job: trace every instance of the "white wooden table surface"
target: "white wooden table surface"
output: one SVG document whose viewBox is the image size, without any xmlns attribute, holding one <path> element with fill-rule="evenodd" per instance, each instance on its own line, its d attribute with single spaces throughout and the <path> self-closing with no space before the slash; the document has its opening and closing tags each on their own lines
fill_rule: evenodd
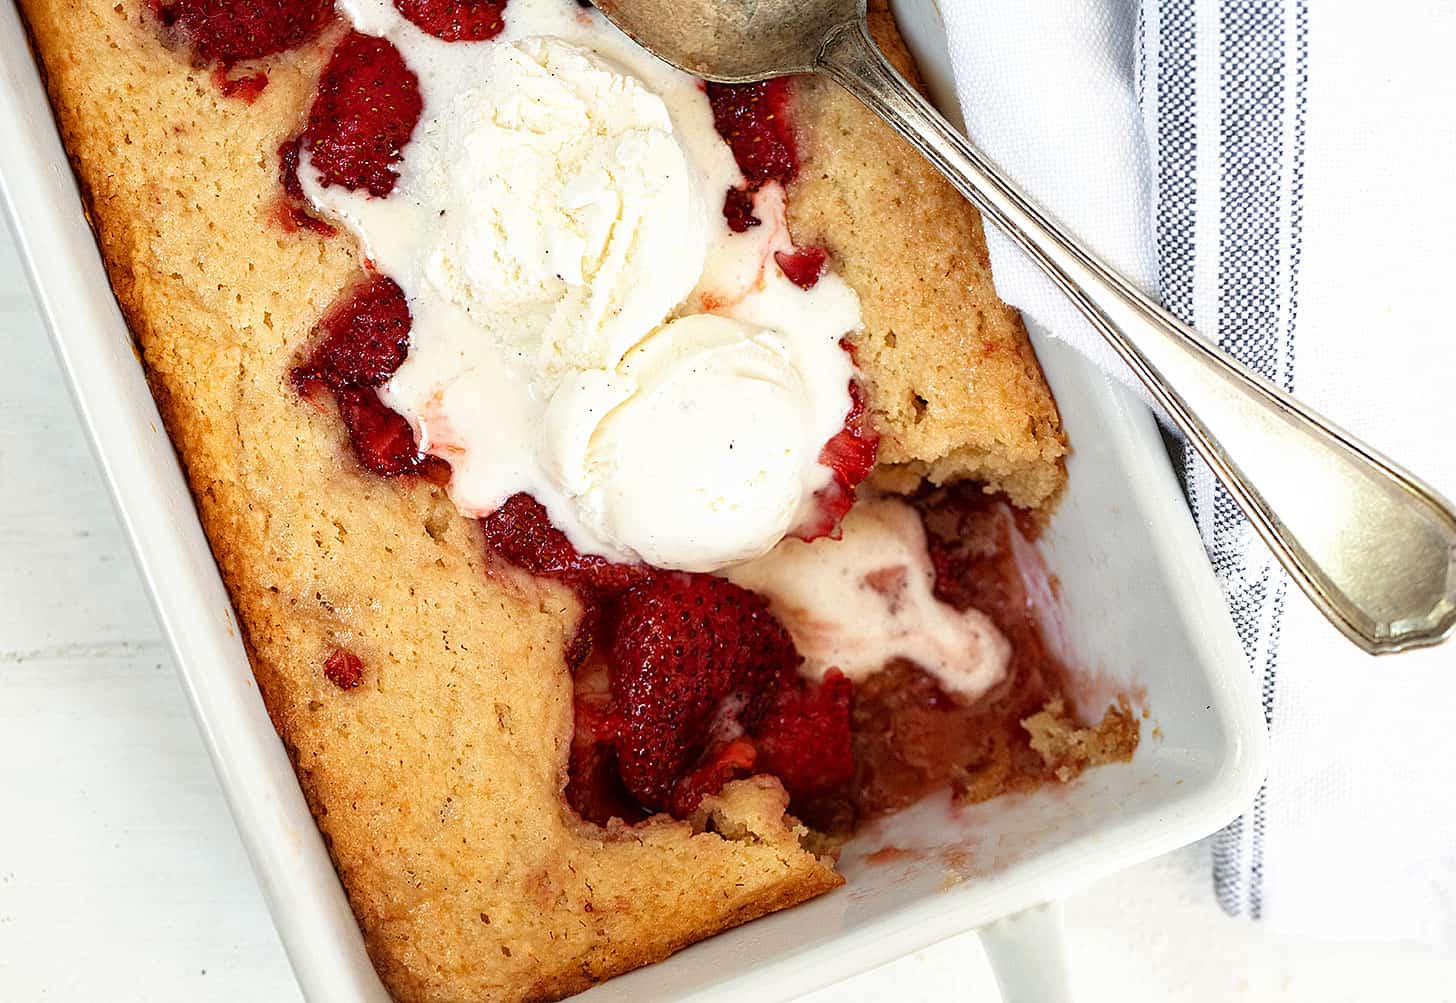
<svg viewBox="0 0 1456 1003">
<path fill-rule="evenodd" d="M 8 231 L 0 225 L 0 330 L 5 358 L 0 395 L 0 1002 L 191 1003 L 198 1000 L 286 1003 L 300 998 L 203 750 L 127 547 L 25 284 Z M 1250 1000 L 1456 1002 L 1456 960 L 1412 945 L 1327 945 L 1281 937 L 1224 917 L 1212 903 L 1205 848 L 1191 847 L 1094 886 L 1068 902 L 1068 927 L 1082 996 L 1092 1002 Z M 975 937 L 966 935 L 811 997 L 816 1002 L 995 999 L 994 985 Z"/>
</svg>

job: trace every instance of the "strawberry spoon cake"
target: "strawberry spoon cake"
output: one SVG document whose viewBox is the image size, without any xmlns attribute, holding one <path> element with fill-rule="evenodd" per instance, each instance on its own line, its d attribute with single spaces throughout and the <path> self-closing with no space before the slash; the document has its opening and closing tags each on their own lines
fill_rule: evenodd
<svg viewBox="0 0 1456 1003">
<path fill-rule="evenodd" d="M 968 801 L 1072 779 L 1085 767 L 1130 757 L 1139 729 L 1126 705 L 1083 723 L 1068 711 L 1077 679 L 1043 629 L 1052 590 L 1033 541 L 1065 478 L 1061 421 L 1017 316 L 994 297 L 978 217 L 918 157 L 850 99 L 813 79 L 708 85 L 654 60 L 574 0 L 21 0 L 107 264 L 238 613 L 261 693 L 293 761 L 385 985 L 400 1000 L 557 999 L 742 922 L 836 888 L 835 848 L 861 824 L 947 786 Z M 871 4 L 876 38 L 914 76 L 888 11 Z"/>
</svg>

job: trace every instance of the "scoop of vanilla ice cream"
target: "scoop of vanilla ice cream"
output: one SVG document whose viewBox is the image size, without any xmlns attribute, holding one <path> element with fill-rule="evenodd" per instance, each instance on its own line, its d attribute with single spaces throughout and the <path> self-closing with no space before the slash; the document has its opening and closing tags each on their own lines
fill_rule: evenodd
<svg viewBox="0 0 1456 1003">
<path fill-rule="evenodd" d="M 825 477 L 817 459 L 824 440 L 822 424 L 785 340 L 778 332 L 716 315 L 698 313 L 671 321 L 632 351 L 614 373 L 581 374 L 550 403 L 545 437 L 557 476 L 575 498 L 582 520 L 603 538 L 614 540 L 656 566 L 701 572 L 761 555 L 795 525 L 807 483 Z M 598 416 L 588 431 L 580 416 Z"/>
<path fill-rule="evenodd" d="M 654 58 L 595 14 L 560 0 L 513 0 L 503 33 L 489 42 L 448 44 L 403 19 L 392 0 L 342 0 L 341 9 L 357 30 L 389 38 L 417 76 L 425 110 L 398 162 L 399 182 L 385 199 L 323 183 L 304 149 L 299 178 L 313 206 L 354 232 L 371 267 L 400 283 L 412 318 L 408 357 L 378 393 L 412 424 L 420 448 L 451 463 L 450 495 L 462 513 L 485 517 L 516 492 L 529 493 L 582 553 L 696 571 L 755 557 L 817 514 L 815 494 L 833 475 L 817 458 L 847 415 L 853 366 L 839 341 L 861 324 L 858 298 L 838 276 L 827 274 L 809 291 L 796 287 L 774 265 L 774 253 L 792 250 L 780 189 L 765 185 L 754 208 L 762 223 L 744 234 L 730 231 L 722 215 L 722 193 L 744 182 L 699 81 Z"/>
<path fill-rule="evenodd" d="M 609 368 L 692 291 L 702 271 L 709 238 L 704 200 L 663 100 L 634 76 L 579 47 L 554 38 L 532 37 L 485 48 L 478 83 L 454 95 L 447 111 L 426 121 L 411 153 L 420 167 L 410 190 L 432 192 L 440 205 L 437 234 L 424 268 L 428 282 L 493 337 L 527 355 L 547 378 L 582 369 Z"/>
</svg>

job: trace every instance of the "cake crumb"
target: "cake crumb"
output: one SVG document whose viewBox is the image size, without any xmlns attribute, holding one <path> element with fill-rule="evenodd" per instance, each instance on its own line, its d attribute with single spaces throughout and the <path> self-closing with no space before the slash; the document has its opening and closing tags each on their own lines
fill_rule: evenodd
<svg viewBox="0 0 1456 1003">
<path fill-rule="evenodd" d="M 1063 783 L 1069 782 L 1088 767 L 1130 760 L 1138 744 L 1139 729 L 1131 707 L 1124 699 L 1116 706 L 1108 708 L 1100 722 L 1093 727 L 1080 727 L 1066 709 L 1064 700 L 1059 697 L 1049 701 L 1041 711 L 1020 722 L 1028 733 L 1032 749 L 1040 755 L 1047 768 Z"/>
</svg>

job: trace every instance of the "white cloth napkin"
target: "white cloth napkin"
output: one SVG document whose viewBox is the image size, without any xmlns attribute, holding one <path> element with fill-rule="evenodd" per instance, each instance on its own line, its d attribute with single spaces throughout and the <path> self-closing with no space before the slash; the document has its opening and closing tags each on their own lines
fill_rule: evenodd
<svg viewBox="0 0 1456 1003">
<path fill-rule="evenodd" d="M 969 134 L 1043 204 L 1106 257 L 1228 351 L 1428 479 L 1450 498 L 1456 493 L 1456 190 L 1456 7 L 1446 0 L 1238 0 L 947 0 L 942 6 Z M 1410 939 L 1456 945 L 1456 645 L 1379 660 L 1361 654 L 1322 619 L 1285 577 L 1200 460 L 1180 457 L 1192 507 L 1262 692 L 1272 745 L 1271 772 L 1254 805 L 1216 839 L 1214 886 L 1224 908 L 1291 932 L 1331 938 Z M 1132 378 L 1028 260 L 998 233 L 989 236 L 998 288 L 1030 321 L 1077 346 L 1120 379 Z"/>
</svg>

